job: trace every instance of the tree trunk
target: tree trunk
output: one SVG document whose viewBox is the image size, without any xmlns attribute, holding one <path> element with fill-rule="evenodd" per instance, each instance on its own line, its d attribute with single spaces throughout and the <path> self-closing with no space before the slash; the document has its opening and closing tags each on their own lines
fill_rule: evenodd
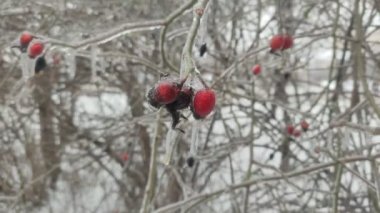
<svg viewBox="0 0 380 213">
<path fill-rule="evenodd" d="M 53 75 L 50 69 L 45 69 L 42 74 L 36 75 L 34 79 L 36 87 L 34 93 L 35 100 L 38 105 L 40 125 L 40 143 L 42 155 L 43 159 L 45 163 L 46 172 L 50 173 L 48 174 L 50 186 L 54 186 L 60 172 L 59 166 L 60 160 L 59 151 L 59 147 L 55 139 L 54 124 L 53 120 L 54 116 L 54 104 L 51 97 L 52 87 L 52 79 Z"/>
</svg>

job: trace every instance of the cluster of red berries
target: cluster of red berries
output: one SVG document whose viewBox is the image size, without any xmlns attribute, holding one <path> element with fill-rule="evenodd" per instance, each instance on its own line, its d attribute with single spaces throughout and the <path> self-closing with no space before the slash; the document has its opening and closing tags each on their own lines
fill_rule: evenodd
<svg viewBox="0 0 380 213">
<path fill-rule="evenodd" d="M 286 127 L 286 131 L 289 136 L 300 137 L 301 135 L 301 131 L 295 128 L 292 124 L 288 124 Z M 304 132 L 308 131 L 309 127 L 309 123 L 307 121 L 303 120 L 300 123 L 300 125 L 302 129 Z"/>
<path fill-rule="evenodd" d="M 152 107 L 159 108 L 164 106 L 171 115 L 173 120 L 172 125 L 173 130 L 179 122 L 181 116 L 183 117 L 179 111 L 185 109 L 189 107 L 192 112 L 195 119 L 203 119 L 209 115 L 213 110 L 215 106 L 216 100 L 216 96 L 214 91 L 206 86 L 202 89 L 196 91 L 189 85 L 184 85 L 187 79 L 187 78 L 181 80 L 168 80 L 166 79 L 162 80 L 149 90 L 148 95 L 148 101 Z"/>
<path fill-rule="evenodd" d="M 280 51 L 282 51 L 288 49 L 292 47 L 294 43 L 293 37 L 287 34 L 279 34 L 281 35 L 276 35 L 271 38 L 270 43 L 270 48 L 271 48 L 270 52 L 273 53 Z"/>
<path fill-rule="evenodd" d="M 283 51 L 292 47 L 293 47 L 294 41 L 293 37 L 287 34 L 279 34 L 272 37 L 269 43 L 270 49 L 270 53 L 277 54 L 278 52 Z M 255 64 L 251 69 L 252 74 L 255 75 L 259 75 L 261 72 L 262 71 L 261 66 L 260 64 Z"/>
<path fill-rule="evenodd" d="M 43 42 L 42 41 L 37 39 L 37 37 L 28 32 L 23 32 L 20 36 L 18 41 L 18 45 L 15 45 L 12 47 L 20 49 L 20 51 L 24 54 L 26 52 L 30 59 L 36 59 L 35 69 L 34 70 L 36 74 L 43 70 L 47 65 L 44 55 L 44 51 L 45 47 Z"/>
</svg>

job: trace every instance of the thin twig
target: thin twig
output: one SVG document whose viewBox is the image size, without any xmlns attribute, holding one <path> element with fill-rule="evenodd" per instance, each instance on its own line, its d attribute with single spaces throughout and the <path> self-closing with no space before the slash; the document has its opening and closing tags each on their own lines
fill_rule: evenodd
<svg viewBox="0 0 380 213">
<path fill-rule="evenodd" d="M 160 20 L 147 21 L 139 22 L 127 23 L 120 25 L 108 30 L 103 33 L 93 37 L 79 41 L 73 42 L 67 42 L 46 37 L 42 35 L 36 35 L 41 38 L 42 38 L 50 43 L 54 45 L 76 49 L 84 48 L 89 46 L 93 44 L 102 44 L 108 42 L 126 34 L 134 32 L 144 31 L 149 30 L 153 28 L 161 28 L 165 23 L 165 19 L 158 19 Z"/>
</svg>

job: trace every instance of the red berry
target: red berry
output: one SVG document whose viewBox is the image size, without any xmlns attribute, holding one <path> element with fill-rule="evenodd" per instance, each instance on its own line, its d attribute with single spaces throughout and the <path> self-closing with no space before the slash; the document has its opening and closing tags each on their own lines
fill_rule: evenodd
<svg viewBox="0 0 380 213">
<path fill-rule="evenodd" d="M 296 130 L 293 131 L 293 136 L 295 137 L 299 137 L 301 135 L 301 131 L 296 129 Z"/>
<path fill-rule="evenodd" d="M 272 51 L 282 50 L 281 49 L 283 48 L 284 44 L 284 37 L 281 35 L 275 35 L 275 37 L 274 35 L 270 41 L 270 46 Z"/>
<path fill-rule="evenodd" d="M 287 124 L 286 130 L 289 135 L 292 135 L 295 129 L 294 130 L 294 126 L 289 124 L 288 126 Z"/>
<path fill-rule="evenodd" d="M 210 89 L 206 88 L 207 89 L 202 89 L 196 92 L 196 93 L 193 100 L 192 107 L 193 114 L 196 119 L 200 119 L 204 118 L 212 112 L 215 106 L 216 100 L 216 96 L 214 91 Z"/>
<path fill-rule="evenodd" d="M 31 45 L 28 50 L 28 54 L 30 58 L 34 58 L 38 56 L 42 53 L 44 49 L 44 45 L 40 42 L 36 42 L 32 44 Z"/>
<path fill-rule="evenodd" d="M 294 40 L 293 42 L 293 37 L 289 35 L 284 35 L 284 44 L 283 48 L 284 50 L 287 49 L 291 48 L 293 46 Z"/>
<path fill-rule="evenodd" d="M 302 120 L 300 124 L 302 129 L 304 130 L 302 131 L 307 131 L 309 128 L 309 123 L 307 121 L 303 120 Z"/>
<path fill-rule="evenodd" d="M 157 85 L 155 93 L 156 99 L 157 101 L 162 104 L 167 104 L 171 103 L 175 101 L 179 93 L 180 88 L 174 83 L 172 82 L 165 81 L 160 83 Z"/>
<path fill-rule="evenodd" d="M 176 110 L 174 106 L 175 105 L 174 103 L 178 98 L 180 99 L 178 103 L 188 102 L 187 106 L 183 108 L 185 108 L 188 106 L 191 100 L 190 96 L 187 101 L 186 97 L 189 95 L 181 91 L 181 90 L 187 78 L 188 77 L 185 78 L 179 82 L 176 81 L 164 80 L 158 83 L 156 86 L 151 88 L 148 93 L 147 97 L 150 105 L 156 108 L 158 108 L 164 105 L 168 105 L 173 103 L 174 104 L 168 108 L 174 109 Z"/>
<path fill-rule="evenodd" d="M 293 45 L 293 38 L 289 35 L 274 35 L 270 41 L 270 47 L 272 52 L 280 50 L 282 51 L 283 50 L 291 48 Z"/>
<path fill-rule="evenodd" d="M 23 32 L 25 33 L 22 33 L 20 37 L 20 42 L 19 40 L 21 47 L 27 47 L 34 37 L 33 36 L 33 35 L 27 32 Z"/>
<path fill-rule="evenodd" d="M 129 157 L 128 153 L 126 152 L 121 154 L 120 155 L 121 160 L 126 161 L 128 161 Z"/>
<path fill-rule="evenodd" d="M 257 75 L 261 73 L 261 66 L 258 64 L 252 67 L 252 73 L 255 75 Z"/>
</svg>

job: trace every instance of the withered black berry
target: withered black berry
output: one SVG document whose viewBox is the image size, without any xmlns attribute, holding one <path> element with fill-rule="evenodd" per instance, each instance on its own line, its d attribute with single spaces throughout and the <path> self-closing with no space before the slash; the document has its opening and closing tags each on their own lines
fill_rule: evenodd
<svg viewBox="0 0 380 213">
<path fill-rule="evenodd" d="M 148 98 L 148 100 L 149 104 L 155 108 L 157 108 L 157 109 L 161 107 L 163 105 L 161 104 L 156 100 L 155 95 L 155 89 L 154 87 L 150 89 L 147 96 Z"/>
<path fill-rule="evenodd" d="M 182 110 L 187 108 L 190 104 L 192 99 L 193 94 L 193 90 L 191 87 L 187 87 L 182 89 L 177 97 L 176 101 L 167 105 L 166 106 L 167 111 L 171 114 L 172 118 L 172 127 L 174 130 L 180 120 L 181 114 L 178 110 Z"/>
<path fill-rule="evenodd" d="M 176 109 L 169 108 L 166 106 L 167 111 L 168 111 L 172 118 L 172 129 L 175 129 L 180 120 L 181 115 L 179 111 L 175 110 Z"/>
<path fill-rule="evenodd" d="M 199 50 L 200 52 L 200 56 L 202 57 L 207 51 L 207 45 L 208 44 L 204 43 L 200 46 Z"/>
<path fill-rule="evenodd" d="M 188 157 L 186 161 L 188 166 L 191 168 L 192 166 L 193 168 L 193 166 L 195 162 L 195 161 L 194 157 Z"/>
<path fill-rule="evenodd" d="M 183 88 L 178 95 L 176 101 L 167 105 L 167 108 L 171 110 L 182 110 L 188 107 L 189 107 L 190 104 L 193 96 L 193 89 L 188 87 L 184 88 Z"/>
<path fill-rule="evenodd" d="M 286 72 L 285 74 L 284 72 L 284 79 L 287 80 L 291 77 L 291 73 L 290 72 Z"/>
<path fill-rule="evenodd" d="M 44 56 L 40 56 L 42 57 L 37 58 L 35 66 L 35 74 L 39 74 L 41 72 L 47 67 L 47 63 Z"/>
<path fill-rule="evenodd" d="M 274 152 L 269 155 L 269 160 L 272 160 L 274 157 L 275 153 Z"/>
</svg>

